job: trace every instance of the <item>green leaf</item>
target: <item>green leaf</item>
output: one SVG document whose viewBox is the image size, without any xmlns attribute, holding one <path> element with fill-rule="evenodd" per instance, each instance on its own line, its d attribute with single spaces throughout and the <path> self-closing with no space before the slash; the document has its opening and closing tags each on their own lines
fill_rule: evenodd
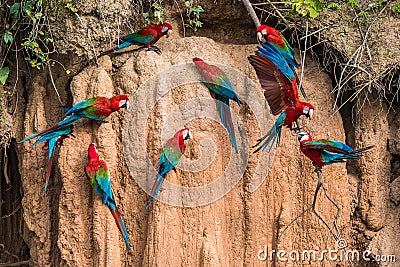
<svg viewBox="0 0 400 267">
<path fill-rule="evenodd" d="M 8 79 L 9 73 L 9 67 L 4 67 L 0 69 L 0 82 L 4 85 L 7 79 Z"/>
<path fill-rule="evenodd" d="M 314 9 L 312 8 L 309 9 L 310 17 L 314 19 L 315 18 L 320 14 Z"/>
<path fill-rule="evenodd" d="M 4 41 L 6 44 L 11 43 L 12 43 L 14 39 L 13 38 L 12 33 L 10 31 L 6 31 L 4 34 Z"/>
<path fill-rule="evenodd" d="M 10 9 L 10 13 L 14 16 L 14 18 L 19 16 L 20 12 L 20 10 L 21 6 L 19 2 L 17 2 L 13 4 L 9 9 Z"/>
<path fill-rule="evenodd" d="M 330 4 L 326 7 L 329 9 L 339 8 L 340 6 L 338 3 L 334 2 Z"/>
<path fill-rule="evenodd" d="M 204 12 L 204 8 L 203 10 L 202 6 L 196 6 L 194 9 L 195 12 L 199 13 L 203 13 Z"/>
</svg>

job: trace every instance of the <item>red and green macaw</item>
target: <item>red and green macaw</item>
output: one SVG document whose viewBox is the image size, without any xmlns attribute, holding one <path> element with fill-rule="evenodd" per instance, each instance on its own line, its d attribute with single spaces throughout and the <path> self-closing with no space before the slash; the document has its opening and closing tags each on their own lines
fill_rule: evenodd
<svg viewBox="0 0 400 267">
<path fill-rule="evenodd" d="M 270 150 L 275 142 L 279 147 L 282 127 L 286 126 L 291 130 L 293 125 L 302 114 L 311 119 L 315 107 L 309 103 L 300 101 L 298 95 L 297 85 L 294 72 L 288 65 L 283 57 L 271 43 L 262 43 L 255 55 L 248 56 L 249 61 L 254 68 L 260 81 L 261 86 L 264 90 L 264 95 L 270 107 L 272 114 L 276 115 L 280 114 L 273 126 L 264 137 L 258 139 L 258 143 L 254 147 L 260 146 L 253 152 L 256 153 L 261 149 L 263 150 L 271 143 Z"/>
<path fill-rule="evenodd" d="M 96 121 L 100 125 L 113 112 L 118 111 L 120 108 L 127 107 L 128 103 L 128 97 L 125 95 L 118 95 L 110 98 L 102 97 L 96 97 L 85 100 L 80 102 L 76 104 L 71 108 L 66 108 L 66 117 L 55 125 L 47 129 L 37 133 L 31 136 L 20 141 L 19 143 L 22 143 L 39 136 L 41 136 L 47 133 L 55 131 L 65 126 L 70 126 L 82 118 L 88 118 Z"/>
<path fill-rule="evenodd" d="M 162 36 L 166 36 L 167 39 L 171 34 L 172 30 L 172 26 L 168 23 L 163 23 L 161 24 L 151 24 L 136 32 L 127 35 L 121 38 L 121 43 L 117 46 L 102 53 L 101 55 L 107 54 L 111 52 L 117 52 L 132 45 L 138 45 L 142 48 L 147 47 L 148 51 L 154 51 L 159 54 L 161 54 L 161 50 L 154 45 Z"/>
<path fill-rule="evenodd" d="M 220 115 L 222 123 L 228 131 L 229 137 L 233 148 L 235 148 L 236 153 L 238 153 L 238 149 L 236 141 L 235 133 L 232 120 L 231 113 L 229 105 L 229 99 L 233 100 L 240 106 L 241 103 L 234 89 L 232 84 L 226 74 L 220 69 L 216 66 L 208 64 L 199 58 L 193 58 L 193 62 L 194 62 L 198 70 L 202 76 L 202 83 L 210 90 L 215 93 L 217 101 L 217 105 L 218 111 Z"/>
<path fill-rule="evenodd" d="M 130 249 L 129 236 L 127 231 L 123 220 L 119 213 L 115 200 L 111 186 L 111 176 L 106 164 L 103 160 L 100 160 L 96 146 L 93 143 L 89 145 L 88 151 L 88 155 L 89 161 L 85 168 L 85 172 L 88 179 L 91 185 L 95 191 L 99 194 L 103 201 L 103 204 L 107 205 L 111 213 L 114 218 L 118 228 L 121 233 L 124 240 L 127 248 Z"/>
<path fill-rule="evenodd" d="M 299 79 L 296 73 L 295 69 L 298 69 L 299 66 L 295 59 L 294 55 L 294 51 L 290 44 L 280 32 L 274 28 L 266 25 L 260 25 L 256 30 L 257 34 L 257 38 L 260 43 L 268 43 L 275 47 L 282 56 L 292 70 L 295 76 L 297 84 L 299 84 Z M 307 97 L 303 88 L 300 86 L 300 90 L 304 98 L 307 100 Z"/>
<path fill-rule="evenodd" d="M 161 188 L 162 184 L 166 177 L 169 171 L 170 171 L 176 167 L 182 159 L 186 148 L 185 142 L 184 141 L 191 138 L 191 134 L 188 128 L 183 128 L 176 133 L 171 139 L 169 139 L 163 147 L 160 156 L 158 167 L 158 174 L 151 191 L 146 208 L 147 210 L 150 205 L 155 199 Z"/>
<path fill-rule="evenodd" d="M 300 143 L 300 148 L 303 154 L 310 158 L 316 168 L 316 171 L 322 171 L 322 167 L 329 164 L 341 162 L 345 162 L 346 159 L 356 159 L 360 158 L 365 151 L 374 147 L 370 146 L 355 150 L 349 146 L 345 144 L 338 141 L 326 139 L 313 141 L 309 133 L 301 132 L 298 135 L 298 139 Z"/>
<path fill-rule="evenodd" d="M 61 147 L 63 140 L 71 135 L 73 136 L 72 131 L 72 125 L 68 125 L 70 126 L 64 126 L 53 131 L 48 132 L 40 136 L 40 138 L 31 146 L 34 146 L 42 142 L 46 142 L 46 144 L 42 148 L 48 150 L 48 157 L 47 170 L 44 188 L 44 191 L 48 190 L 47 189 L 48 184 L 51 172 L 52 163 L 54 155 L 54 153 L 57 147 Z"/>
</svg>

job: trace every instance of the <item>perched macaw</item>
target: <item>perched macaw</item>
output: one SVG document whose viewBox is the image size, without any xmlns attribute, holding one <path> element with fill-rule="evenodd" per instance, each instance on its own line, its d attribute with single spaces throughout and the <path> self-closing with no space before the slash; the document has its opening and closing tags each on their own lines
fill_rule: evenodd
<svg viewBox="0 0 400 267">
<path fill-rule="evenodd" d="M 117 111 L 121 108 L 127 107 L 128 103 L 128 97 L 125 95 L 118 95 L 110 98 L 102 97 L 96 97 L 85 100 L 80 102 L 76 104 L 71 108 L 66 108 L 66 117 L 55 125 L 47 129 L 37 133 L 31 136 L 20 141 L 19 144 L 29 140 L 42 135 L 46 133 L 56 131 L 60 128 L 67 126 L 73 125 L 74 123 L 82 118 L 87 118 L 95 120 L 100 125 L 112 112 Z"/>
<path fill-rule="evenodd" d="M 300 148 L 303 154 L 312 160 L 315 166 L 317 171 L 322 171 L 322 167 L 326 165 L 339 162 L 343 162 L 347 159 L 356 159 L 361 157 L 364 151 L 371 149 L 374 146 L 370 146 L 355 150 L 349 146 L 341 142 L 327 139 L 313 141 L 309 133 L 301 132 L 298 135 L 298 139 L 300 143 Z"/>
<path fill-rule="evenodd" d="M 176 133 L 171 139 L 169 139 L 163 147 L 160 156 L 158 167 L 158 174 L 151 191 L 146 208 L 147 210 L 150 205 L 155 199 L 161 188 L 162 184 L 166 177 L 169 171 L 171 171 L 182 160 L 186 147 L 184 141 L 191 138 L 191 134 L 188 128 L 183 128 Z"/>
<path fill-rule="evenodd" d="M 119 213 L 115 200 L 111 186 L 111 180 L 110 173 L 105 162 L 102 160 L 100 160 L 96 146 L 93 143 L 88 146 L 88 155 L 89 161 L 85 168 L 85 172 L 88 179 L 91 185 L 95 191 L 99 194 L 103 201 L 103 204 L 107 205 L 111 213 L 114 218 L 118 228 L 121 233 L 124 240 L 127 248 L 130 249 L 129 236 L 127 231 L 123 220 Z"/>
<path fill-rule="evenodd" d="M 265 25 L 260 25 L 256 30 L 258 39 L 260 43 L 268 43 L 274 46 L 279 52 L 293 71 L 297 84 L 299 84 L 299 79 L 295 70 L 298 69 L 299 66 L 295 59 L 293 49 L 289 43 L 285 38 L 279 31 L 272 27 Z M 300 86 L 300 90 L 304 98 L 307 100 L 307 97 L 303 88 Z"/>
<path fill-rule="evenodd" d="M 52 163 L 54 155 L 54 153 L 57 147 L 61 147 L 62 143 L 64 139 L 71 135 L 73 136 L 72 131 L 72 125 L 68 125 L 70 126 L 64 126 L 53 131 L 48 132 L 40 136 L 40 138 L 34 143 L 30 146 L 34 146 L 42 142 L 46 142 L 46 144 L 42 148 L 48 150 L 48 157 L 47 170 L 45 183 L 44 187 L 44 191 L 46 191 L 48 185 L 49 179 L 51 172 Z"/>
<path fill-rule="evenodd" d="M 159 54 L 161 54 L 161 50 L 154 45 L 162 36 L 166 36 L 167 39 L 171 34 L 172 30 L 172 26 L 168 23 L 163 23 L 161 24 L 151 24 L 136 32 L 127 35 L 121 38 L 121 43 L 117 46 L 110 49 L 100 54 L 103 55 L 107 54 L 111 52 L 117 52 L 132 45 L 138 45 L 142 47 L 142 48 L 147 47 L 148 51 L 154 51 Z"/>
<path fill-rule="evenodd" d="M 240 106 L 241 103 L 229 79 L 225 73 L 220 69 L 216 66 L 208 64 L 199 58 L 193 58 L 193 61 L 197 67 L 198 70 L 203 77 L 202 81 L 205 86 L 210 90 L 215 93 L 217 101 L 217 105 L 218 111 L 220 115 L 222 123 L 228 131 L 229 137 L 233 148 L 235 148 L 236 153 L 238 153 L 238 149 L 236 141 L 235 133 L 232 120 L 231 113 L 229 105 L 229 99 L 233 100 Z"/>
<path fill-rule="evenodd" d="M 264 137 L 258 139 L 258 143 L 252 147 L 260 146 L 253 152 L 255 153 L 271 144 L 270 149 L 272 148 L 273 144 L 277 141 L 276 145 L 279 146 L 281 134 L 282 126 L 286 126 L 291 130 L 294 122 L 302 115 L 311 118 L 315 107 L 309 103 L 300 101 L 298 95 L 297 84 L 293 70 L 288 66 L 281 54 L 276 52 L 276 48 L 268 43 L 264 43 L 255 54 L 248 57 L 251 64 L 254 68 L 260 81 L 261 86 L 264 90 L 264 95 L 270 107 L 272 114 L 276 115 L 280 114 L 273 126 Z"/>
</svg>

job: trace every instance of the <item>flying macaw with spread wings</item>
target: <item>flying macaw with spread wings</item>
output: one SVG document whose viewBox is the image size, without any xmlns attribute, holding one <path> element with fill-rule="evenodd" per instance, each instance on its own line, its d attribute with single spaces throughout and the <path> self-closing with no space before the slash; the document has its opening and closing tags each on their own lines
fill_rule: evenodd
<svg viewBox="0 0 400 267">
<path fill-rule="evenodd" d="M 302 115 L 311 118 L 313 114 L 314 108 L 310 103 L 300 101 L 298 95 L 297 85 L 294 72 L 289 66 L 286 61 L 276 48 L 269 43 L 262 43 L 255 55 L 248 56 L 249 61 L 254 68 L 259 79 L 261 86 L 264 90 L 264 95 L 269 105 L 273 115 L 279 115 L 272 128 L 268 131 L 266 135 L 256 141 L 259 141 L 253 147 L 259 147 L 253 152 L 255 153 L 262 149 L 263 150 L 270 144 L 270 150 L 275 142 L 279 146 L 281 135 L 282 127 L 285 126 L 292 130 L 293 123 Z"/>
</svg>

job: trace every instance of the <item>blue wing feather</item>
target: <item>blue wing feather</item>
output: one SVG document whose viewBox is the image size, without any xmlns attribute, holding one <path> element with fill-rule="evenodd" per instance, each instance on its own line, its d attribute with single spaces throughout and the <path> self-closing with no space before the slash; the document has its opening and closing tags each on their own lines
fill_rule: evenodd
<svg viewBox="0 0 400 267">
<path fill-rule="evenodd" d="M 280 52 L 276 47 L 269 43 L 264 43 L 260 45 L 262 46 L 258 46 L 258 50 L 255 54 L 260 54 L 268 58 L 279 68 L 286 78 L 290 81 L 295 77 L 295 75 L 293 71 L 290 67 L 287 62 L 283 57 Z"/>
</svg>

